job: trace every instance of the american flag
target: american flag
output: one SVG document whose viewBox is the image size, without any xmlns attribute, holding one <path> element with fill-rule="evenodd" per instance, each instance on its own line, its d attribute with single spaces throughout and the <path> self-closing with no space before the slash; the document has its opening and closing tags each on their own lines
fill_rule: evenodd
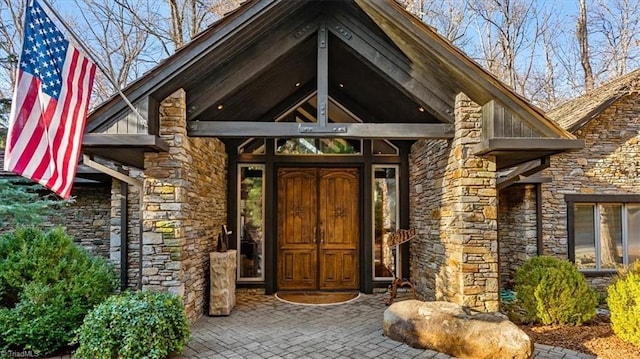
<svg viewBox="0 0 640 359">
<path fill-rule="evenodd" d="M 41 184 L 55 192 L 65 199 L 69 198 L 76 170 L 96 66 L 70 44 L 35 0 L 27 1 L 22 51 L 18 67 L 17 80 L 13 97 L 5 154 L 4 169 L 21 175 Z"/>
</svg>

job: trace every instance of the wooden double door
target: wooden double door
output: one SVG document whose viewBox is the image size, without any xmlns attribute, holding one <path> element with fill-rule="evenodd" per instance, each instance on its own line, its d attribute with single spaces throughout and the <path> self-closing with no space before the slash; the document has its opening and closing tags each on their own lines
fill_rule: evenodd
<svg viewBox="0 0 640 359">
<path fill-rule="evenodd" d="M 359 179 L 358 169 L 298 168 L 283 168 L 278 170 L 278 223 L 277 230 L 278 252 L 277 282 L 278 290 L 332 290 L 359 289 L 358 273 L 359 265 L 359 256 L 358 245 L 360 236 Z"/>
</svg>

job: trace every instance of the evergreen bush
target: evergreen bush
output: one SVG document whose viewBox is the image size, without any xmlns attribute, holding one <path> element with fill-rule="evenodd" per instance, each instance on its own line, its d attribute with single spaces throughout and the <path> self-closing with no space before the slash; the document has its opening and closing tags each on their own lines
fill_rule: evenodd
<svg viewBox="0 0 640 359">
<path fill-rule="evenodd" d="M 544 256 L 530 258 L 515 272 L 515 287 L 517 303 L 524 311 L 524 322 L 538 322 L 546 325 L 555 324 L 561 324 L 580 325 L 591 320 L 595 316 L 598 297 L 595 291 L 589 287 L 583 276 L 572 263 L 552 257 Z"/>
<path fill-rule="evenodd" d="M 626 341 L 634 344 L 640 347 L 640 262 L 636 262 L 631 268 L 620 272 L 619 276 L 615 280 L 607 289 L 608 296 L 607 301 L 610 310 L 612 327 L 617 336 Z"/>
<path fill-rule="evenodd" d="M 69 346 L 73 339 L 75 330 L 80 326 L 86 313 L 113 293 L 118 282 L 112 266 L 102 258 L 93 256 L 74 244 L 72 239 L 60 228 L 45 233 L 35 228 L 21 228 L 15 231 L 0 236 L 0 334 L 0 351 L 12 350 L 16 351 L 29 350 L 39 355 L 48 354 Z"/>
<path fill-rule="evenodd" d="M 88 314 L 78 332 L 79 349 L 74 353 L 76 358 L 108 359 L 115 358 L 166 358 L 172 353 L 181 352 L 190 335 L 189 326 L 184 310 L 183 304 L 179 297 L 168 293 L 144 292 L 128 292 L 111 297 Z"/>
</svg>

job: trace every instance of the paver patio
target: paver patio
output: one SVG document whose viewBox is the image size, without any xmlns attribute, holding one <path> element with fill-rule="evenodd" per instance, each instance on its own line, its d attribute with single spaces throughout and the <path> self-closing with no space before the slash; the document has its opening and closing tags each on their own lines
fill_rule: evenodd
<svg viewBox="0 0 640 359">
<path fill-rule="evenodd" d="M 361 295 L 358 299 L 346 304 L 331 306 L 307 306 L 284 303 L 274 297 L 248 292 L 238 292 L 237 305 L 229 316 L 217 317 L 202 317 L 192 328 L 192 337 L 181 358 L 202 358 L 241 359 L 276 358 L 301 359 L 346 358 L 368 359 L 372 358 L 389 359 L 419 358 L 440 359 L 452 358 L 451 356 L 428 350 L 415 349 L 405 344 L 394 341 L 382 335 L 382 318 L 385 307 L 385 294 Z M 596 357 L 563 348 L 536 344 L 533 359 L 595 359 Z M 49 359 L 68 359 L 73 357 L 66 355 Z"/>
<path fill-rule="evenodd" d="M 238 292 L 237 305 L 228 317 L 202 317 L 192 328 L 192 338 L 184 352 L 183 358 L 364 358 L 451 358 L 450 356 L 432 351 L 412 348 L 402 343 L 394 341 L 382 335 L 382 317 L 385 309 L 384 294 L 362 295 L 351 303 L 332 306 L 307 306 L 284 303 L 274 297 L 248 292 Z M 583 359 L 596 357 L 562 348 L 536 344 L 534 359 Z"/>
</svg>

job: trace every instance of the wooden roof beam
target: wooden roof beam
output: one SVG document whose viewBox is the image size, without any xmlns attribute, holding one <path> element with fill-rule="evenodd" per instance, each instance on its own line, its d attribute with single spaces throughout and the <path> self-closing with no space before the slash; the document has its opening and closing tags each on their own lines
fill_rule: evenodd
<svg viewBox="0 0 640 359">
<path fill-rule="evenodd" d="M 383 123 L 330 123 L 325 126 L 320 126 L 316 124 L 302 124 L 287 122 L 253 122 L 189 121 L 188 126 L 188 135 L 194 137 L 217 137 L 221 138 L 230 137 L 284 137 L 288 138 L 303 137 L 317 137 L 330 138 L 334 137 L 349 138 L 372 138 L 405 140 L 428 139 L 453 139 L 454 131 L 453 125 L 449 124 Z"/>
</svg>

